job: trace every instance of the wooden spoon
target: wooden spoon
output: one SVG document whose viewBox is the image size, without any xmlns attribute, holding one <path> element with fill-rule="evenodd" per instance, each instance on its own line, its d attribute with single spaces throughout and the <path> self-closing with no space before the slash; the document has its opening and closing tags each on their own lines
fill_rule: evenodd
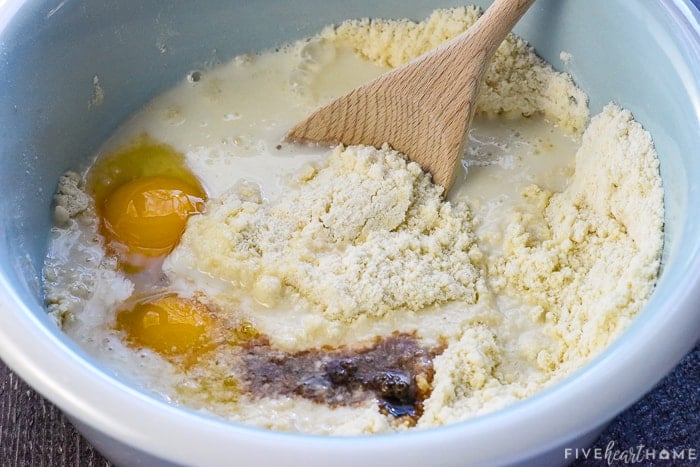
<svg viewBox="0 0 700 467">
<path fill-rule="evenodd" d="M 321 107 L 289 132 L 285 139 L 294 142 L 312 142 L 330 145 L 343 144 L 350 145 L 361 144 L 379 147 L 386 143 L 420 165 L 426 171 L 431 173 L 434 182 L 444 187 L 446 193 L 452 185 L 459 162 L 463 156 L 465 135 L 472 119 L 480 86 L 491 58 L 512 28 L 535 0 L 496 0 L 471 28 L 450 41 L 404 65 L 399 67 Z"/>
</svg>

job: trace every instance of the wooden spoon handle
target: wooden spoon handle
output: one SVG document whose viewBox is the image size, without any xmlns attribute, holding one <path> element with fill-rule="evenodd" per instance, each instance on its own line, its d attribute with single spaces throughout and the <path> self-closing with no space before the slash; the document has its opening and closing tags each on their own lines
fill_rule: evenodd
<svg viewBox="0 0 700 467">
<path fill-rule="evenodd" d="M 483 45 L 489 55 L 493 55 L 506 36 L 534 2 L 534 0 L 495 0 L 493 4 L 486 10 L 478 22 L 464 34 L 475 39 L 478 38 L 477 42 Z M 459 37 L 454 41 L 459 42 L 469 42 Z"/>
<path fill-rule="evenodd" d="M 409 78 L 416 86 L 431 89 L 430 93 L 424 95 L 426 102 L 449 114 L 448 120 L 452 119 L 458 126 L 469 125 L 476 106 L 476 99 L 483 77 L 492 57 L 507 35 L 535 0 L 496 0 L 475 24 L 465 32 L 423 57 L 424 63 L 411 69 L 416 77 L 421 76 L 431 82 L 420 82 L 420 77 L 416 80 Z M 441 75 L 425 72 L 427 67 L 448 71 Z M 455 88 L 461 91 L 454 92 Z"/>
<path fill-rule="evenodd" d="M 535 0 L 496 0 L 472 27 L 455 38 L 396 71 L 396 76 L 386 75 L 386 79 L 398 85 L 381 83 L 377 86 L 385 86 L 402 96 L 413 96 L 413 108 L 422 108 L 430 121 L 430 131 L 415 132 L 409 143 L 404 145 L 408 154 L 424 168 L 432 173 L 435 181 L 448 189 L 452 183 L 458 162 L 462 156 L 464 137 L 475 112 L 478 94 L 487 68 L 494 54 L 507 35 Z"/>
</svg>

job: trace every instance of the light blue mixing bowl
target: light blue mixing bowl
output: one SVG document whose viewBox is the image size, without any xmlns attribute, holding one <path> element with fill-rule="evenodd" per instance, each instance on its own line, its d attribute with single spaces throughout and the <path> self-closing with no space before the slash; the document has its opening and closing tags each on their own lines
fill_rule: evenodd
<svg viewBox="0 0 700 467">
<path fill-rule="evenodd" d="M 700 339 L 700 14 L 690 1 L 568 0 L 538 0 L 516 29 L 554 66 L 569 73 L 590 96 L 593 114 L 611 99 L 629 109 L 654 136 L 666 191 L 666 242 L 661 275 L 654 296 L 622 338 L 587 366 L 542 394 L 493 414 L 443 428 L 407 434 L 348 438 L 334 438 L 283 434 L 231 424 L 168 405 L 122 383 L 66 338 L 47 317 L 42 301 L 40 275 L 50 224 L 50 204 L 56 181 L 64 170 L 82 168 L 101 142 L 140 105 L 183 78 L 188 71 L 241 53 L 268 48 L 318 31 L 322 26 L 349 18 L 370 16 L 424 18 L 433 8 L 459 5 L 454 1 L 434 0 L 202 1 L 0 0 L 0 188 L 0 357 L 38 391 L 62 408 L 84 433 L 107 457 L 122 465 L 151 464 L 220 465 L 379 465 L 562 464 L 565 449 L 588 445 L 609 420 L 653 386 Z M 101 106 L 92 106 L 95 76 L 105 94 Z M 561 50 L 574 57 L 568 64 L 559 60 Z"/>
</svg>

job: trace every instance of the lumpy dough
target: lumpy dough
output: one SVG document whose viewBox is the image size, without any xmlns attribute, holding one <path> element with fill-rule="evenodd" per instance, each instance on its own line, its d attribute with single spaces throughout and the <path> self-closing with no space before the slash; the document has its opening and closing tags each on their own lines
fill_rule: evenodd
<svg viewBox="0 0 700 467">
<path fill-rule="evenodd" d="M 558 342 L 546 358 L 554 365 L 579 360 L 603 348 L 627 325 L 651 292 L 658 270 L 658 264 L 662 243 L 662 192 L 658 162 L 650 137 L 632 118 L 631 113 L 609 104 L 591 121 L 576 157 L 576 175 L 563 193 L 552 193 L 534 186 L 528 187 L 524 194 L 530 203 L 507 228 L 503 255 L 493 260 L 494 275 L 502 279 L 503 288 L 518 294 L 527 302 L 542 310 L 540 316 L 551 328 Z"/>
<path fill-rule="evenodd" d="M 321 166 L 302 171 L 285 195 L 272 202 L 264 202 L 260 196 L 242 197 L 234 192 L 209 208 L 207 213 L 192 220 L 177 252 L 169 258 L 168 268 L 199 270 L 234 283 L 241 283 L 253 290 L 257 300 L 272 305 L 278 303 L 282 284 L 319 307 L 334 319 L 350 321 L 365 313 L 376 318 L 397 309 L 419 310 L 429 305 L 455 299 L 473 304 L 476 300 L 476 282 L 479 276 L 470 259 L 470 254 L 478 254 L 469 212 L 464 204 L 454 205 L 441 200 L 441 191 L 415 163 L 407 163 L 403 156 L 386 148 L 351 147 L 335 149 Z"/>
<path fill-rule="evenodd" d="M 424 21 L 363 19 L 347 21 L 277 51 L 239 57 L 227 65 L 199 72 L 200 80 L 184 82 L 148 105 L 105 144 L 104 153 L 144 133 L 181 151 L 210 194 L 204 213 L 191 217 L 179 245 L 166 259 L 154 284 L 123 271 L 104 247 L 94 207 L 80 175 L 71 172 L 60 180 L 56 198 L 56 221 L 44 271 L 47 306 L 63 330 L 122 377 L 173 402 L 233 420 L 277 430 L 330 434 L 374 433 L 440 426 L 492 411 L 532 395 L 567 376 L 605 349 L 637 315 L 654 289 L 663 242 L 663 196 L 658 159 L 650 136 L 628 111 L 611 102 L 589 120 L 587 97 L 568 76 L 542 61 L 525 41 L 511 34 L 500 47 L 486 75 L 464 161 L 465 170 L 449 194 L 443 193 L 419 167 L 388 147 L 338 147 L 330 151 L 278 144 L 285 131 L 321 103 L 456 36 L 479 18 L 477 7 L 437 10 Z M 184 366 L 147 348 L 134 348 L 114 326 L 116 310 L 136 292 L 157 286 L 205 302 L 223 330 L 236 330 L 237 336 Z M 285 378 L 276 390 L 258 390 L 265 377 Z M 384 369 L 382 351 L 404 366 Z M 380 359 L 364 367 L 356 365 L 359 357 Z M 296 375 L 291 369 L 301 364 L 314 366 Z"/>
</svg>

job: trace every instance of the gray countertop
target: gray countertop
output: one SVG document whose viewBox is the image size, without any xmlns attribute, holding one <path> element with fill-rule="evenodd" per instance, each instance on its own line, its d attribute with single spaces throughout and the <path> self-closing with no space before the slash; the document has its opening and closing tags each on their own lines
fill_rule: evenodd
<svg viewBox="0 0 700 467">
<path fill-rule="evenodd" d="M 643 462 L 634 462 L 634 465 L 645 466 L 669 465 L 678 466 L 700 466 L 700 344 L 678 364 L 678 366 L 649 393 L 633 406 L 616 418 L 603 433 L 594 446 L 604 451 L 610 444 L 618 451 L 635 450 L 641 445 L 647 451 L 656 453 L 653 460 L 649 454 Z M 58 409 L 30 388 L 0 361 L 0 466 L 52 467 L 73 466 L 107 466 L 111 465 L 80 435 Z M 585 458 L 583 453 L 572 453 L 567 456 L 575 466 L 608 465 L 604 458 Z M 684 454 L 684 460 L 667 461 L 659 458 L 664 456 L 663 450 Z"/>
</svg>

